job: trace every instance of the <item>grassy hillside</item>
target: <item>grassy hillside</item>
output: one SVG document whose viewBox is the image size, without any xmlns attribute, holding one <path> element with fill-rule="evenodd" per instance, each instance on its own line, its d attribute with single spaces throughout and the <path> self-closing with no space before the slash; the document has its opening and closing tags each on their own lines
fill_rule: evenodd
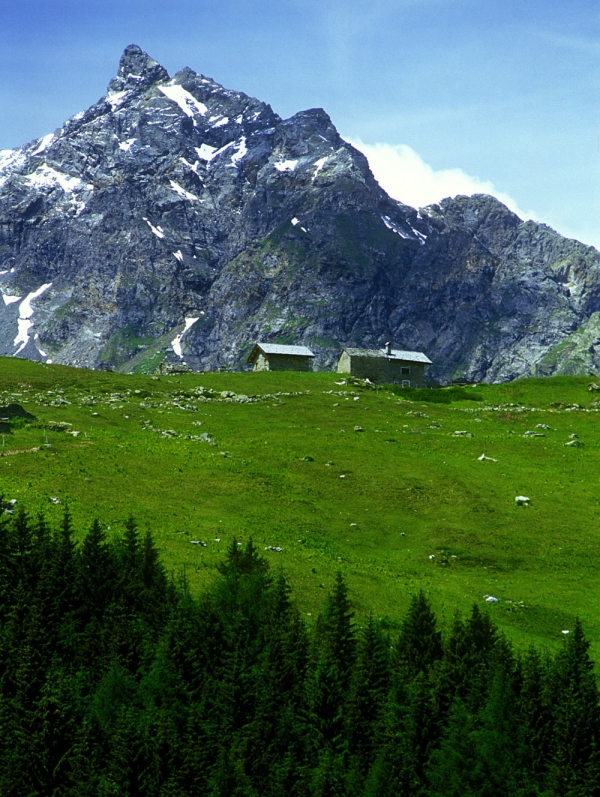
<svg viewBox="0 0 600 797">
<path fill-rule="evenodd" d="M 315 615 L 337 569 L 346 575 L 359 616 L 371 612 L 394 623 L 403 615 L 410 595 L 423 587 L 444 620 L 491 595 L 499 599 L 488 607 L 495 621 L 518 643 L 554 647 L 579 614 L 593 645 L 594 658 L 600 658 L 599 585 L 600 545 L 600 417 L 594 403 L 599 394 L 588 391 L 589 377 L 560 377 L 472 388 L 468 392 L 436 391 L 399 394 L 347 384 L 337 374 L 249 373 L 155 377 L 93 372 L 0 357 L 0 405 L 17 402 L 36 417 L 32 422 L 18 421 L 0 441 L 0 493 L 57 522 L 67 504 L 78 527 L 85 531 L 95 516 L 117 534 L 130 513 L 152 530 L 168 568 L 185 571 L 194 586 L 209 583 L 225 546 L 234 538 L 283 549 L 263 553 L 287 571 L 304 612 Z M 515 505 L 517 494 L 530 497 L 529 507 Z M 477 460 L 482 453 L 498 462 Z M 564 445 L 577 438 L 583 446 Z M 523 436 L 528 430 L 544 436 Z"/>
</svg>

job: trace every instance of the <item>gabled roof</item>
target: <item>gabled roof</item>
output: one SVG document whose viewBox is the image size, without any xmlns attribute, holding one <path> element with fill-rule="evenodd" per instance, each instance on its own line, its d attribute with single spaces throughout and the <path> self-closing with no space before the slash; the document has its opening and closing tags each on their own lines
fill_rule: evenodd
<svg viewBox="0 0 600 797">
<path fill-rule="evenodd" d="M 299 357 L 315 357 L 314 353 L 307 347 L 301 346 L 278 344 L 257 342 L 248 358 L 248 362 L 253 362 L 258 355 L 259 351 L 265 354 L 278 354 Z"/>
<path fill-rule="evenodd" d="M 386 349 L 373 349 L 345 348 L 344 351 L 351 356 L 355 356 L 379 358 L 381 357 L 393 360 L 397 360 L 422 363 L 425 364 L 432 364 L 432 361 L 422 352 L 403 350 L 392 350 L 391 354 L 388 354 Z"/>
</svg>

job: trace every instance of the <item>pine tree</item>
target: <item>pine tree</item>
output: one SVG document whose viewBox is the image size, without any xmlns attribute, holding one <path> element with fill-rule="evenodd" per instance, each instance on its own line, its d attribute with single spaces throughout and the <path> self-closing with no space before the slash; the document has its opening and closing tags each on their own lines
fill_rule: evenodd
<svg viewBox="0 0 600 797">
<path fill-rule="evenodd" d="M 307 696 L 313 764 L 316 768 L 312 788 L 319 794 L 336 794 L 342 789 L 345 776 L 347 749 L 344 733 L 345 728 L 344 713 L 349 693 L 356 643 L 352 621 L 353 614 L 345 583 L 339 572 L 332 591 L 326 600 L 323 612 L 318 618 L 313 641 L 311 672 L 307 682 Z"/>
<path fill-rule="evenodd" d="M 34 582 L 34 576 L 32 556 L 32 549 L 33 535 L 30 523 L 23 507 L 18 508 L 14 521 L 13 530 L 14 558 L 13 563 L 13 567 L 16 579 L 24 584 L 28 591 L 32 589 Z"/>
<path fill-rule="evenodd" d="M 397 728 L 395 738 L 391 735 L 388 743 L 390 760 L 393 764 L 390 777 L 395 786 L 394 795 L 410 797 L 427 794 L 427 769 L 432 753 L 439 744 L 441 729 L 436 709 L 432 684 L 424 673 L 419 673 L 407 687 L 404 705 L 400 706 L 397 716 Z"/>
<path fill-rule="evenodd" d="M 82 544 L 80 570 L 81 590 L 85 612 L 84 620 L 89 621 L 92 617 L 101 618 L 114 593 L 116 582 L 116 568 L 111 547 L 107 544 L 106 535 L 96 518 Z"/>
<path fill-rule="evenodd" d="M 68 658 L 75 658 L 77 646 L 77 619 L 81 604 L 78 551 L 74 540 L 70 513 L 66 508 L 60 527 L 54 535 L 49 551 L 50 555 L 47 566 L 43 568 L 36 590 L 35 603 L 43 622 L 46 644 L 52 647 L 57 656 L 63 655 Z"/>
<path fill-rule="evenodd" d="M 448 723 L 440 748 L 432 753 L 428 769 L 429 797 L 479 797 L 479 786 L 476 768 L 477 762 L 473 720 L 462 700 L 456 698 L 452 706 Z"/>
<path fill-rule="evenodd" d="M 317 627 L 317 641 L 321 654 L 329 660 L 334 669 L 341 690 L 348 692 L 352 668 L 354 663 L 356 643 L 352 621 L 354 616 L 348 594 L 348 590 L 342 575 L 338 571 L 333 589 L 327 599 Z"/>
<path fill-rule="evenodd" d="M 483 797 L 494 797 L 500 793 L 505 797 L 519 797 L 523 794 L 522 785 L 527 783 L 524 773 L 523 749 L 519 743 L 519 730 L 517 720 L 517 701 L 514 689 L 512 673 L 502 666 L 498 665 L 491 674 L 493 679 L 487 702 L 480 712 L 478 718 L 479 726 L 474 735 L 476 743 L 476 763 L 473 771 L 479 784 L 479 794 Z"/>
<path fill-rule="evenodd" d="M 395 663 L 409 678 L 413 678 L 419 673 L 427 674 L 436 661 L 440 660 L 443 654 L 442 637 L 441 633 L 437 628 L 437 621 L 430 604 L 422 589 L 411 601 L 408 612 L 403 622 L 395 652 Z"/>
<path fill-rule="evenodd" d="M 549 665 L 534 648 L 530 648 L 521 664 L 521 682 L 518 697 L 517 718 L 519 730 L 519 743 L 526 780 L 532 788 L 543 791 L 550 755 L 550 746 L 552 734 L 552 696 L 548 690 Z"/>
<path fill-rule="evenodd" d="M 390 644 L 388 636 L 384 634 L 380 626 L 370 617 L 358 640 L 356 662 L 353 670 L 351 686 L 345 714 L 345 736 L 348 741 L 348 750 L 354 783 L 361 784 L 375 759 L 378 746 L 381 742 L 383 717 L 390 686 Z"/>
<path fill-rule="evenodd" d="M 498 634 L 488 615 L 481 612 L 476 604 L 466 622 L 455 616 L 451 632 L 444 648 L 444 654 L 436 673 L 437 693 L 440 709 L 440 719 L 446 715 L 454 697 L 458 697 L 465 702 L 469 711 L 474 714 L 484 705 L 489 685 L 488 670 L 498 642 Z"/>
<path fill-rule="evenodd" d="M 305 627 L 289 596 L 290 589 L 284 577 L 280 575 L 269 594 L 265 619 L 264 647 L 256 681 L 256 701 L 253 717 L 243 733 L 244 758 L 254 787 L 262 795 L 289 794 L 299 779 L 299 768 L 305 756 L 304 737 L 305 725 L 303 713 L 304 682 L 307 662 L 307 640 Z"/>
<path fill-rule="evenodd" d="M 13 526 L 12 518 L 0 514 L 0 620 L 4 619 L 10 610 L 10 606 L 12 601 L 12 594 L 15 584 L 15 572 L 13 563 L 14 559 Z M 3 505 L 0 499 L 0 507 Z"/>
<path fill-rule="evenodd" d="M 561 651 L 557 654 L 550 680 L 553 703 L 553 728 L 549 782 L 554 794 L 572 797 L 584 797 L 598 793 L 600 787 L 596 779 L 598 774 L 598 752 L 600 745 L 600 713 L 598 689 L 588 651 L 590 644 L 585 637 L 578 618 Z"/>
<path fill-rule="evenodd" d="M 148 530 L 143 539 L 140 554 L 141 605 L 147 621 L 157 630 L 164 626 L 167 610 L 167 578 L 151 534 Z"/>
<path fill-rule="evenodd" d="M 140 605 L 140 595 L 142 590 L 141 567 L 141 550 L 138 528 L 135 520 L 131 515 L 126 522 L 123 536 L 119 548 L 121 569 L 120 580 L 120 589 L 125 601 L 126 608 L 130 611 L 137 610 Z"/>
</svg>

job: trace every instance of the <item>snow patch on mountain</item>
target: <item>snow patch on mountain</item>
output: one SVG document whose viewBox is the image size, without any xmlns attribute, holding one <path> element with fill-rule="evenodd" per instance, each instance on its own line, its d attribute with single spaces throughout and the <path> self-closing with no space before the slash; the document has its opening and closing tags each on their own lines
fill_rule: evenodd
<svg viewBox="0 0 600 797">
<path fill-rule="evenodd" d="M 209 145 L 204 142 L 200 147 L 195 149 L 199 158 L 206 161 L 211 161 L 215 156 L 219 150 L 215 147 Z"/>
<path fill-rule="evenodd" d="M 280 172 L 284 172 L 288 171 L 293 172 L 298 164 L 298 159 L 294 160 L 287 160 L 278 162 L 274 164 L 274 168 Z"/>
<path fill-rule="evenodd" d="M 76 177 L 71 176 L 58 171 L 44 163 L 36 169 L 33 173 L 26 175 L 25 179 L 32 187 L 39 188 L 55 188 L 58 184 L 66 194 L 72 192 L 84 186 L 81 179 Z M 91 185 L 87 188 L 92 189 Z"/>
<path fill-rule="evenodd" d="M 178 357 L 183 358 L 183 355 L 181 347 L 181 341 L 183 337 L 188 331 L 194 323 L 196 323 L 199 319 L 199 317 L 185 317 L 185 327 L 182 332 L 177 335 L 173 341 L 171 345 L 173 350 Z"/>
<path fill-rule="evenodd" d="M 29 341 L 29 332 L 33 324 L 32 318 L 34 311 L 31 302 L 43 294 L 47 289 L 51 287 L 52 283 L 46 283 L 35 291 L 28 294 L 26 298 L 21 303 L 19 307 L 18 329 L 18 333 L 14 340 L 14 345 L 19 347 L 13 356 L 18 355 L 25 347 Z"/>
<path fill-rule="evenodd" d="M 30 154 L 33 156 L 39 154 L 45 151 L 54 137 L 54 133 L 50 133 L 39 139 L 39 144 L 37 148 Z"/>
<path fill-rule="evenodd" d="M 231 157 L 231 162 L 233 166 L 237 166 L 238 162 L 246 155 L 247 151 L 246 141 L 245 137 L 242 137 L 241 141 L 234 144 L 236 151 Z"/>
<path fill-rule="evenodd" d="M 178 185 L 175 181 L 171 179 L 170 182 L 171 189 L 184 198 L 191 200 L 197 201 L 201 201 L 197 196 L 192 193 L 185 190 L 182 186 Z"/>
<path fill-rule="evenodd" d="M 167 86 L 159 86 L 159 90 L 169 99 L 178 105 L 181 110 L 189 117 L 193 119 L 196 114 L 205 115 L 209 109 L 204 103 L 200 102 L 181 86 L 176 84 L 172 84 Z"/>
<path fill-rule="evenodd" d="M 147 223 L 154 235 L 155 235 L 162 240 L 165 236 L 161 226 L 160 225 L 156 227 L 145 217 L 142 218 Z"/>
</svg>

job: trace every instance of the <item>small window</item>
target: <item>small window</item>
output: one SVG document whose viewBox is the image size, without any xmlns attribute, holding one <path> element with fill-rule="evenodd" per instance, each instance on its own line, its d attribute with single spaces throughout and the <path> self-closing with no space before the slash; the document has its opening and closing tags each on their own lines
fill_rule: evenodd
<svg viewBox="0 0 600 797">
<path fill-rule="evenodd" d="M 410 373 L 410 368 L 408 367 L 402 367 L 401 370 L 401 374 L 404 375 L 409 375 Z"/>
<path fill-rule="evenodd" d="M 410 387 L 410 380 L 402 380 L 402 387 Z"/>
</svg>

